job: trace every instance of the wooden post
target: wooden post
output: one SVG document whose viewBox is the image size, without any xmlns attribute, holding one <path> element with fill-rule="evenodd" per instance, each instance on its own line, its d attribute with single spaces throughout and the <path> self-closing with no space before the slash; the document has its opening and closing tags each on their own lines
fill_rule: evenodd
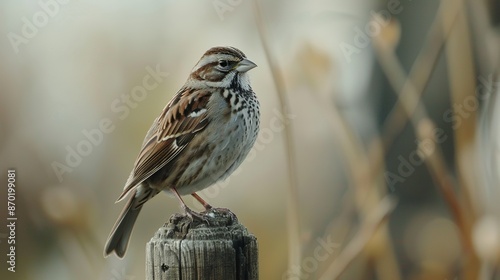
<svg viewBox="0 0 500 280">
<path fill-rule="evenodd" d="M 205 222 L 197 218 L 191 219 L 185 215 L 177 214 L 172 215 L 168 223 L 161 227 L 146 246 L 146 280 L 171 280 L 180 279 L 184 280 L 205 279 L 246 279 L 251 280 L 258 279 L 258 250 L 256 238 L 242 225 L 238 221 L 235 215 L 227 209 L 219 208 L 215 208 L 203 212 L 207 218 Z"/>
</svg>

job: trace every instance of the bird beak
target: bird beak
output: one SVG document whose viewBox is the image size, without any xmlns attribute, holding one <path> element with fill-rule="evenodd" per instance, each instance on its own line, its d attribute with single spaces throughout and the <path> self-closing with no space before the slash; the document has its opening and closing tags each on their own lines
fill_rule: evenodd
<svg viewBox="0 0 500 280">
<path fill-rule="evenodd" d="M 243 59 L 243 60 L 239 62 L 235 68 L 236 71 L 242 73 L 244 73 L 256 67 L 257 67 L 257 65 L 251 61 L 247 59 Z"/>
</svg>

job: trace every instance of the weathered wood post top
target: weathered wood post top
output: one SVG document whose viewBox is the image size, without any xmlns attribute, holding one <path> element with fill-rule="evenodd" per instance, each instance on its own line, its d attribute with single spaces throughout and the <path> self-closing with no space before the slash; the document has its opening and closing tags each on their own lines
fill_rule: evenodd
<svg viewBox="0 0 500 280">
<path fill-rule="evenodd" d="M 186 215 L 176 214 L 171 216 L 169 222 L 159 229 L 146 246 L 146 280 L 171 280 L 180 279 L 184 280 L 199 279 L 229 280 L 234 279 L 258 279 L 258 250 L 256 238 L 241 224 L 233 213 L 227 209 L 219 208 L 213 208 L 202 213 L 207 218 L 203 220 L 196 218 L 192 219 Z"/>
</svg>

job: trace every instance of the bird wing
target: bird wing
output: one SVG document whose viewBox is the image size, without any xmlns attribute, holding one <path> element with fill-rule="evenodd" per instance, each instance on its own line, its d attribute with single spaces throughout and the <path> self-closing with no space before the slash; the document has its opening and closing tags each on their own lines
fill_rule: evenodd
<svg viewBox="0 0 500 280">
<path fill-rule="evenodd" d="M 207 112 L 207 104 L 212 93 L 208 90 L 190 89 L 182 88 L 166 106 L 159 117 L 155 121 L 145 137 L 141 150 L 122 193 L 117 201 L 123 199 L 131 190 L 168 164 L 174 164 L 180 154 L 196 134 L 203 130 L 208 125 Z"/>
</svg>

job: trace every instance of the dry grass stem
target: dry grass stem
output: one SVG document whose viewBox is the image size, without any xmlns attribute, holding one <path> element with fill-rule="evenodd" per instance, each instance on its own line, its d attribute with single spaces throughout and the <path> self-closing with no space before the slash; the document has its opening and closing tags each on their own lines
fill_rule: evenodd
<svg viewBox="0 0 500 280">
<path fill-rule="evenodd" d="M 381 66 L 390 84 L 398 95 L 399 101 L 406 114 L 410 119 L 416 130 L 422 120 L 429 120 L 426 110 L 420 100 L 421 91 L 415 87 L 411 79 L 407 79 L 404 73 L 404 69 L 393 51 L 378 37 L 374 37 L 374 47 Z M 459 201 L 456 195 L 452 190 L 452 181 L 447 179 L 452 177 L 444 164 L 445 162 L 441 149 L 439 145 L 436 145 L 432 154 L 432 162 L 426 161 L 428 167 L 431 173 L 440 178 L 437 182 L 440 189 L 445 197 L 445 201 L 450 209 L 457 225 L 461 232 L 462 244 L 466 252 L 473 254 L 471 244 L 470 227 L 463 209 L 460 206 Z"/>
<path fill-rule="evenodd" d="M 443 27 L 443 13 L 449 13 L 450 23 L 454 23 L 458 13 L 456 9 L 446 10 L 448 7 L 442 3 L 441 4 L 420 52 L 411 68 L 408 79 L 398 87 L 402 91 L 401 95 L 407 95 L 407 92 L 413 88 L 408 84 L 411 82 L 417 93 L 422 94 L 428 83 L 447 39 L 451 31 L 453 25 L 449 24 Z M 383 167 L 383 157 L 385 153 L 402 130 L 409 120 L 408 116 L 411 116 L 417 108 L 417 104 L 409 104 L 409 115 L 406 114 L 399 98 L 383 124 L 381 135 L 383 153 L 379 152 L 380 143 L 378 138 L 373 140 L 373 143 L 369 146 L 370 157 L 374 167 L 373 170 L 375 176 L 380 173 Z"/>
<path fill-rule="evenodd" d="M 287 194 L 287 222 L 288 244 L 289 252 L 288 257 L 289 259 L 288 264 L 289 268 L 300 264 L 302 256 L 302 249 L 300 235 L 300 219 L 298 191 L 297 174 L 295 163 L 295 157 L 293 134 L 291 124 L 285 124 L 284 130 L 288 172 L 290 182 Z M 283 79 L 282 74 L 274 55 L 272 53 L 267 34 L 259 3 L 257 0 L 253 0 L 255 19 L 263 48 L 270 67 L 278 96 L 281 109 L 285 116 L 290 109 L 289 103 L 286 94 L 285 84 Z"/>
</svg>

